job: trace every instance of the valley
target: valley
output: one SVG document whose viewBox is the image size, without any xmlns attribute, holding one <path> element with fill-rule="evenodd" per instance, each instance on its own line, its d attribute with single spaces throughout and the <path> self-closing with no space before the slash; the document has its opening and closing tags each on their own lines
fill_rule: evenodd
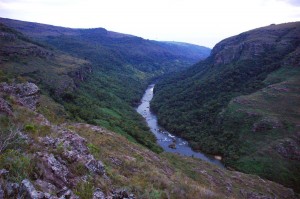
<svg viewBox="0 0 300 199">
<path fill-rule="evenodd" d="M 299 98 L 299 62 L 300 22 L 294 22 L 257 28 L 226 39 L 220 42 L 214 47 L 210 56 L 205 60 L 198 63 L 184 71 L 167 78 L 156 84 L 154 91 L 155 94 L 151 106 L 158 117 L 158 122 L 168 130 L 188 140 L 194 150 L 198 150 L 213 154 L 222 154 L 225 167 L 230 167 L 243 172 L 256 174 L 267 179 L 273 180 L 298 190 L 300 186 L 299 141 Z"/>
<path fill-rule="evenodd" d="M 164 129 L 160 126 L 158 124 L 157 117 L 150 109 L 150 103 L 153 97 L 153 91 L 155 84 L 150 84 L 146 90 L 142 99 L 141 98 L 141 103 L 137 108 L 137 112 L 144 117 L 151 131 L 155 136 L 157 140 L 157 143 L 162 147 L 164 151 L 169 152 L 176 153 L 184 156 L 188 156 L 201 159 L 202 160 L 206 161 L 221 167 L 222 168 L 224 168 L 224 166 L 221 162 L 221 161 L 216 159 L 212 156 L 209 156 L 200 152 L 196 152 L 191 149 L 187 141 L 181 138 L 177 137 Z"/>
<path fill-rule="evenodd" d="M 0 18 L 0 198 L 111 198 L 115 199 L 124 198 L 180 198 L 299 198 L 300 168 L 299 156 L 300 92 L 300 22 L 266 26 L 248 31 L 221 41 L 213 49 L 188 43 L 149 40 L 100 28 L 83 29 L 61 27 L 44 24 Z"/>
</svg>

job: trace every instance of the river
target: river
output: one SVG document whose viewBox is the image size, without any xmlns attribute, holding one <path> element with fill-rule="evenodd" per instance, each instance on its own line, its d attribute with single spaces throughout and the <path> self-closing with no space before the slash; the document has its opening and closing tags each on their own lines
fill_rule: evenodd
<svg viewBox="0 0 300 199">
<path fill-rule="evenodd" d="M 150 84 L 152 85 L 149 85 L 144 94 L 141 100 L 141 103 L 136 110 L 137 110 L 138 113 L 144 117 L 152 133 L 156 136 L 158 144 L 166 151 L 169 152 L 178 153 L 182 155 L 188 156 L 192 156 L 214 164 L 221 167 L 225 167 L 224 166 L 221 161 L 216 159 L 213 157 L 200 152 L 196 152 L 192 150 L 187 141 L 174 135 L 171 133 L 165 130 L 160 126 L 158 124 L 157 120 L 157 116 L 153 113 L 151 112 L 150 107 L 150 101 L 152 100 L 153 96 L 153 91 L 155 84 Z M 168 147 L 173 144 L 173 148 Z"/>
</svg>

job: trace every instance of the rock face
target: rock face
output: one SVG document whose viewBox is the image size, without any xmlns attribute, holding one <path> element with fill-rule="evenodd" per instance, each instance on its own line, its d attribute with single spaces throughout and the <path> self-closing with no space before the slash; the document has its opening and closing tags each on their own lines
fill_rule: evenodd
<svg viewBox="0 0 300 199">
<path fill-rule="evenodd" d="M 96 189 L 94 193 L 93 194 L 93 199 L 105 199 L 105 195 L 104 194 L 100 189 Z"/>
<path fill-rule="evenodd" d="M 40 90 L 39 89 L 35 84 L 31 83 L 26 83 L 22 84 L 17 84 L 16 87 L 16 95 L 19 103 L 24 106 L 33 110 L 35 110 L 39 99 L 39 94 Z"/>
<path fill-rule="evenodd" d="M 0 93 L 13 96 L 16 99 L 17 103 L 32 110 L 35 110 L 40 96 L 39 95 L 40 90 L 39 89 L 34 83 L 30 83 L 26 82 L 28 83 L 17 84 L 13 84 L 1 83 L 0 86 Z M 11 113 L 11 108 L 0 99 L 0 109 L 4 111 L 4 112 Z"/>
<path fill-rule="evenodd" d="M 24 179 L 22 182 L 21 190 L 20 191 L 19 195 L 20 199 L 21 197 L 33 199 L 39 199 L 44 198 L 44 194 L 42 192 L 38 192 L 34 187 L 32 183 L 27 179 Z"/>
<path fill-rule="evenodd" d="M 55 138 L 45 137 L 40 139 L 43 144 L 49 149 L 52 148 L 56 149 L 61 148 L 62 152 L 61 156 L 69 162 L 73 163 L 76 162 L 80 163 L 86 167 L 89 171 L 96 174 L 101 175 L 105 174 L 105 171 L 103 163 L 101 161 L 97 160 L 90 154 L 88 149 L 86 140 L 77 134 L 68 130 L 62 129 L 61 129 L 57 132 L 59 132 L 59 137 Z M 61 176 L 60 173 L 59 176 Z"/>
<path fill-rule="evenodd" d="M 294 27 L 288 27 L 292 25 L 288 23 L 286 24 L 282 24 L 279 26 L 275 25 L 271 25 L 262 29 L 258 29 L 246 32 L 241 34 L 237 36 L 231 37 L 224 40 L 217 44 L 213 49 L 211 54 L 214 60 L 214 65 L 223 64 L 228 64 L 237 61 L 245 60 L 249 59 L 254 60 L 264 57 L 266 52 L 271 52 L 276 49 L 276 53 L 279 53 L 283 55 L 289 52 L 293 49 L 297 48 L 297 44 L 292 40 L 296 39 L 288 36 L 294 34 L 293 31 L 296 31 Z"/>
<path fill-rule="evenodd" d="M 69 179 L 70 173 L 67 167 L 56 159 L 53 154 L 51 154 L 39 152 L 36 157 L 39 159 L 37 166 L 40 171 L 41 171 L 43 175 L 43 179 L 55 185 L 60 188 L 70 184 Z"/>
<path fill-rule="evenodd" d="M 12 107 L 11 106 L 7 101 L 0 97 L 0 112 L 6 113 L 6 114 L 11 116 L 12 115 L 13 115 Z"/>
</svg>

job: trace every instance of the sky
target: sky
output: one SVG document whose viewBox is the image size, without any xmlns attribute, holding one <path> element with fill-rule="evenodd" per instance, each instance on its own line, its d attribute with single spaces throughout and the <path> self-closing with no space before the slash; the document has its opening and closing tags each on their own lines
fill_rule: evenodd
<svg viewBox="0 0 300 199">
<path fill-rule="evenodd" d="M 139 36 L 147 39 L 163 41 L 176 41 L 192 43 L 212 48 L 217 43 L 221 40 L 248 30 L 268 25 L 296 21 L 300 21 L 300 0 L 0 0 L 0 17 L 8 18 L 74 28 L 91 28 L 102 27 L 108 30 Z"/>
</svg>

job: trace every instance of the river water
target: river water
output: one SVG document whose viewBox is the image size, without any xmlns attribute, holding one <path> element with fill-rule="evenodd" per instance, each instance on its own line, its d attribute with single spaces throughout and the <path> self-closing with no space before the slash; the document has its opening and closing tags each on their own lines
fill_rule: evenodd
<svg viewBox="0 0 300 199">
<path fill-rule="evenodd" d="M 200 152 L 196 152 L 192 150 L 187 141 L 174 135 L 171 133 L 165 130 L 160 126 L 158 124 L 156 115 L 150 111 L 150 101 L 152 100 L 153 96 L 153 91 L 155 84 L 150 84 L 152 85 L 149 85 L 144 94 L 141 100 L 141 103 L 136 110 L 140 114 L 144 117 L 152 133 L 156 136 L 158 144 L 166 151 L 169 152 L 178 153 L 182 155 L 188 156 L 192 156 L 214 164 L 221 167 L 224 167 L 220 160 L 218 160 L 211 156 L 209 156 Z M 171 148 L 168 146 L 172 144 L 175 145 L 175 148 Z"/>
</svg>

